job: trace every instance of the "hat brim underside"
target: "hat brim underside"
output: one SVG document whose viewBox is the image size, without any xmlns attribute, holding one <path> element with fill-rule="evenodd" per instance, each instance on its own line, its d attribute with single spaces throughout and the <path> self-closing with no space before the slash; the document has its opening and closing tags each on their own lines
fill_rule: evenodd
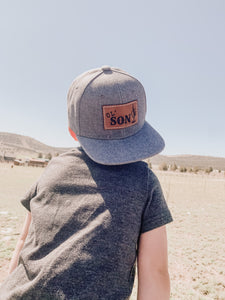
<svg viewBox="0 0 225 300">
<path fill-rule="evenodd" d="M 118 165 L 130 163 L 139 161 L 155 155 L 159 153 L 164 149 L 165 145 L 163 138 L 159 134 L 159 133 L 146 122 L 145 122 L 142 128 L 135 134 L 129 137 L 122 139 L 111 140 L 95 139 L 78 136 L 77 137 L 80 143 L 84 150 L 91 159 L 98 163 L 106 165 Z"/>
</svg>

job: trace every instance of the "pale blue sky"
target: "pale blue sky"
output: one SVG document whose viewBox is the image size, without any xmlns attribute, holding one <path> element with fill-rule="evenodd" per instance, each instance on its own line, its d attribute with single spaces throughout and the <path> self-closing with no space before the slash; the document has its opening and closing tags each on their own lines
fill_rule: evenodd
<svg viewBox="0 0 225 300">
<path fill-rule="evenodd" d="M 104 65 L 120 67 L 139 79 L 143 84 L 146 90 L 148 104 L 147 121 L 159 131 L 166 141 L 166 147 L 162 154 L 195 154 L 219 156 L 225 157 L 225 1 L 221 0 L 169 0 L 145 0 L 116 0 L 112 1 L 98 0 L 92 1 L 60 0 L 0 0 L 0 131 L 17 133 L 33 137 L 49 145 L 72 147 L 74 143 L 67 130 L 67 114 L 66 99 L 68 88 L 75 77 L 86 70 Z"/>
</svg>

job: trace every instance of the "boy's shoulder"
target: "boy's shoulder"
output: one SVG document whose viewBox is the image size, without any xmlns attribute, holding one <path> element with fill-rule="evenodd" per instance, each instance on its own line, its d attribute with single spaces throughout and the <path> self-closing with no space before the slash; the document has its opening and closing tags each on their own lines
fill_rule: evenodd
<svg viewBox="0 0 225 300">
<path fill-rule="evenodd" d="M 83 152 L 82 154 L 82 149 L 78 148 L 72 148 L 60 154 L 59 155 L 54 157 L 49 161 L 48 166 L 50 166 L 56 164 L 66 164 L 67 160 L 69 162 L 71 160 L 77 160 L 81 159 L 82 161 Z"/>
<path fill-rule="evenodd" d="M 67 161 L 77 161 L 84 162 L 88 164 L 91 164 L 96 167 L 104 169 L 109 169 L 113 170 L 117 169 L 140 169 L 140 168 L 144 169 L 148 169 L 148 165 L 147 162 L 143 161 L 138 161 L 133 163 L 114 165 L 106 165 L 97 163 L 90 158 L 85 152 L 82 147 L 78 147 L 76 148 L 72 148 L 56 157 L 55 157 L 50 161 L 51 165 L 53 163 L 60 163 L 58 162 L 64 163 Z"/>
<path fill-rule="evenodd" d="M 134 183 L 136 185 L 146 185 L 148 181 L 149 174 L 149 170 L 147 162 L 141 161 L 127 164 L 115 165 L 105 165 L 94 162 L 85 152 L 81 147 L 70 149 L 70 150 L 52 159 L 46 169 L 45 174 L 53 178 L 62 178 L 69 174 L 73 177 L 83 177 L 88 178 L 92 177 L 97 180 L 101 179 L 108 182 L 118 182 L 126 184 Z"/>
</svg>

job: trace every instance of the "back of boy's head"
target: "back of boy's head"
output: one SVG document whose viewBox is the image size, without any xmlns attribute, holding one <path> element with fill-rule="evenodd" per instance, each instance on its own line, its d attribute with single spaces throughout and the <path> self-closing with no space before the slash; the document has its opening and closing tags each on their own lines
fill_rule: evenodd
<svg viewBox="0 0 225 300">
<path fill-rule="evenodd" d="M 69 130 L 72 136 L 79 141 L 86 154 L 93 160 L 98 163 L 106 165 L 116 165 L 129 163 L 139 161 L 159 153 L 164 149 L 164 142 L 161 136 L 145 121 L 146 109 L 146 97 L 144 89 L 141 83 L 136 79 L 121 69 L 105 66 L 85 72 L 77 77 L 73 82 L 68 93 L 68 108 Z"/>
</svg>

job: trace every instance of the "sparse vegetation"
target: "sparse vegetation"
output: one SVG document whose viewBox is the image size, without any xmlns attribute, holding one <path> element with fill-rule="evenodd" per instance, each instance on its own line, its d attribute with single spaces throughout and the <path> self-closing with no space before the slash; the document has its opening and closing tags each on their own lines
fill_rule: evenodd
<svg viewBox="0 0 225 300">
<path fill-rule="evenodd" d="M 153 165 L 161 165 L 162 163 L 166 163 L 167 165 L 171 165 L 175 163 L 178 166 L 185 166 L 187 169 L 190 168 L 198 167 L 199 169 L 204 170 L 210 166 L 215 170 L 218 170 L 225 171 L 225 156 L 220 158 L 218 157 L 203 156 L 191 155 L 177 155 L 171 156 L 157 155 L 153 157 L 152 156 L 151 161 Z"/>
<path fill-rule="evenodd" d="M 203 171 L 207 174 L 211 174 L 209 173 L 213 172 L 213 168 L 211 167 L 207 168 L 204 170 L 202 170 L 198 167 L 189 167 L 189 168 L 185 166 L 180 166 L 178 167 L 175 162 L 173 164 L 168 166 L 165 162 L 162 162 L 158 167 L 158 169 L 162 171 L 166 171 L 169 170 L 174 172 L 178 170 L 178 171 L 182 173 L 186 173 L 186 172 L 198 174 L 201 170 L 203 173 Z M 218 173 L 221 173 L 221 170 L 218 170 Z M 152 166 L 151 164 L 148 160 L 148 164 L 150 163 L 151 168 Z"/>
</svg>

